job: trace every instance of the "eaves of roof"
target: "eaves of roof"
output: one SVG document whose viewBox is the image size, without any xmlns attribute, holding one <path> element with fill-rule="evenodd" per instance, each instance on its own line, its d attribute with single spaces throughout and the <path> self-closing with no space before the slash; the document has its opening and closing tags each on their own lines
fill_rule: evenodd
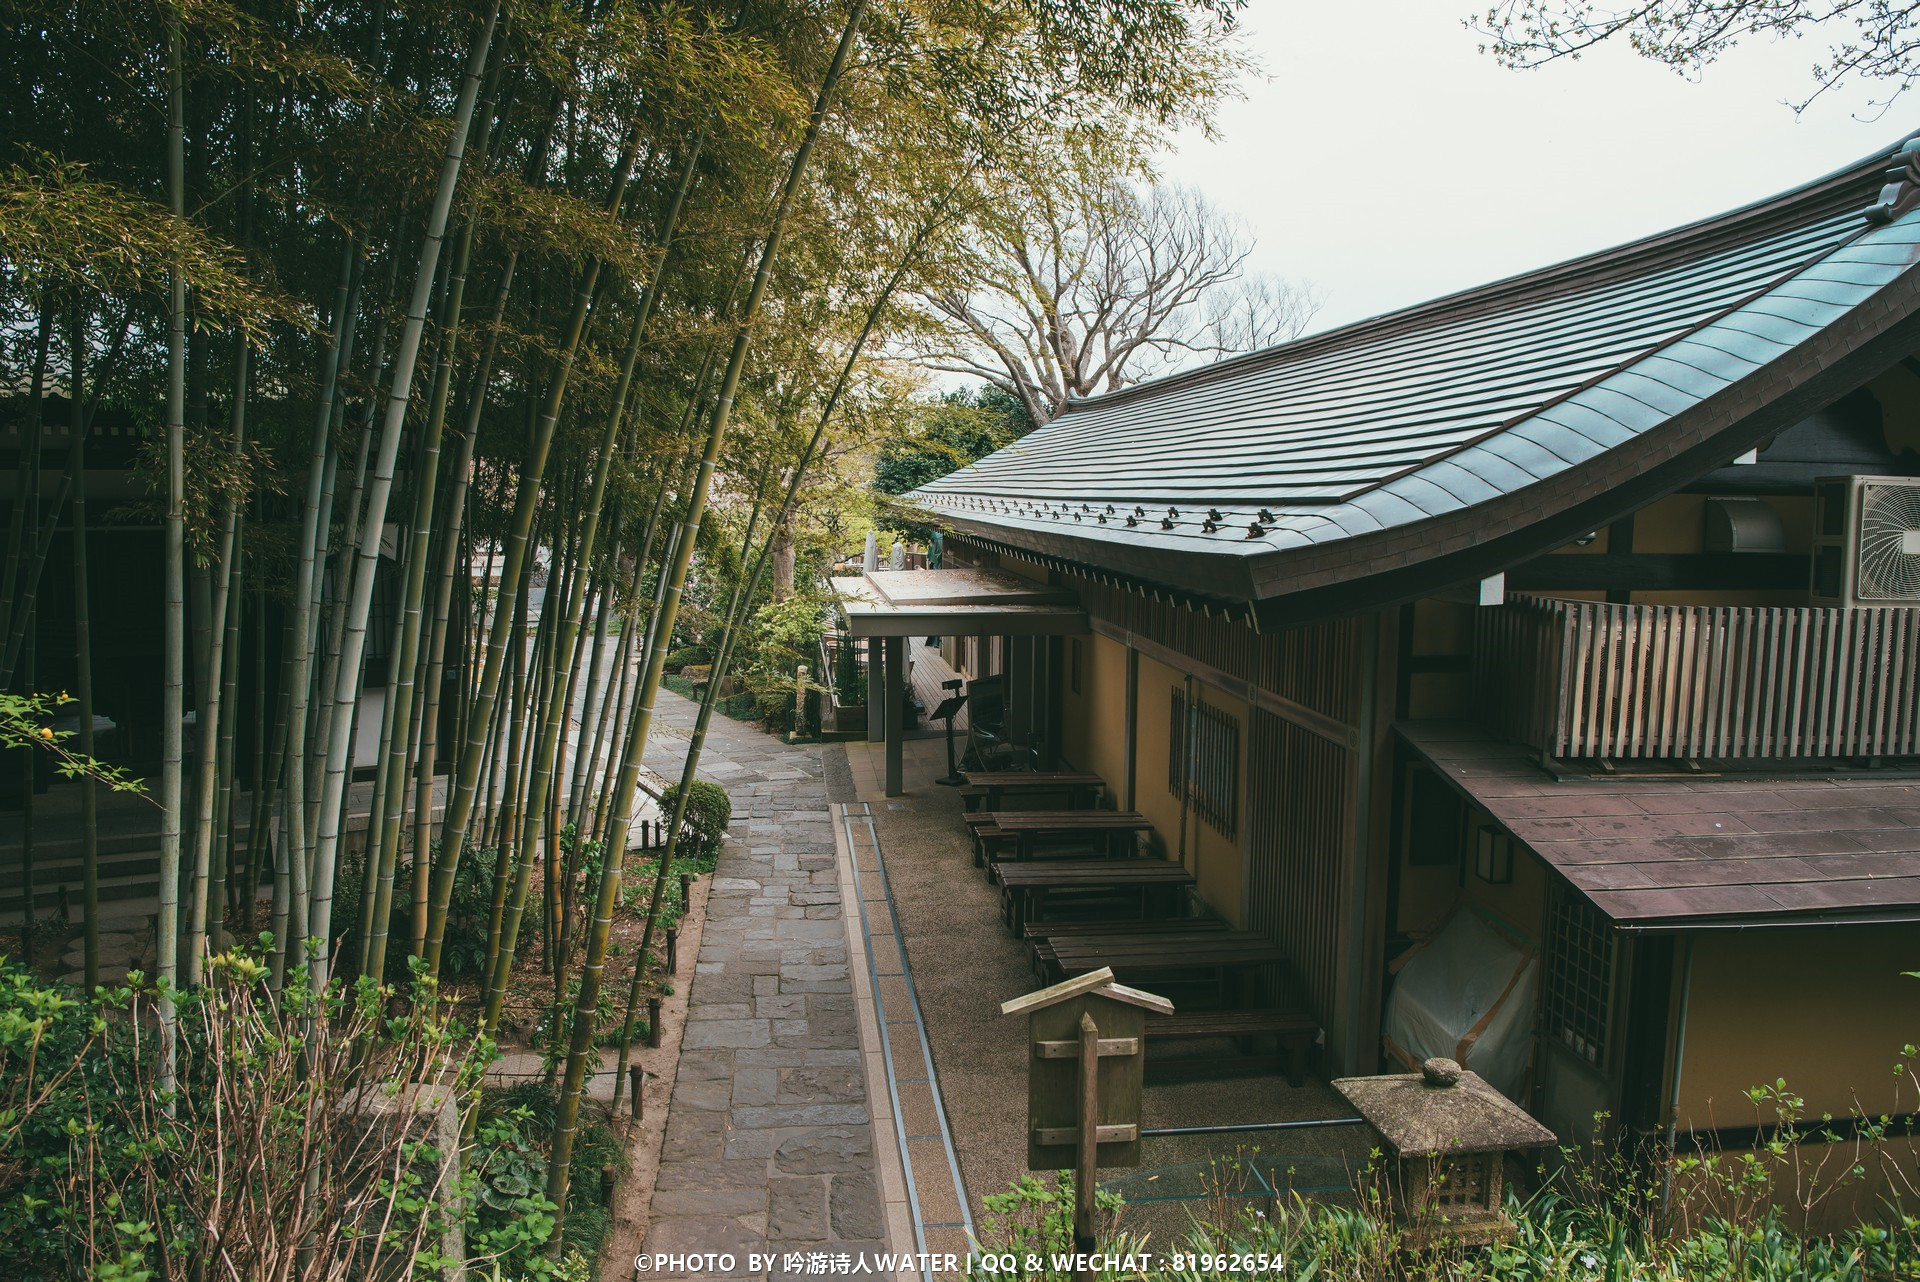
<svg viewBox="0 0 1920 1282">
<path fill-rule="evenodd" d="M 1383 602 L 1485 574 L 1567 540 L 1727 462 L 1920 346 L 1920 212 L 1872 227 L 1860 215 L 1887 166 L 1884 154 L 1785 195 L 1675 232 L 1300 342 L 1076 404 L 1037 433 L 912 495 L 957 529 L 1012 548 L 1249 605 L 1273 623 Z"/>
</svg>

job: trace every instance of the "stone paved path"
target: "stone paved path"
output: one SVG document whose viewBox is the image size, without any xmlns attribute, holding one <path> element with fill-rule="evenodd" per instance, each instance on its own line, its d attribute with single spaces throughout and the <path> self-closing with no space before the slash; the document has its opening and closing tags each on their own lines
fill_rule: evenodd
<svg viewBox="0 0 1920 1282">
<path fill-rule="evenodd" d="M 794 747 L 716 716 L 703 756 L 701 773 L 728 788 L 735 809 L 730 838 L 715 870 L 644 1249 L 656 1253 L 732 1252 L 769 1251 L 884 1249 L 885 1232 L 828 799 L 818 747 Z M 695 706 L 663 690 L 647 765 L 677 780 Z"/>
</svg>

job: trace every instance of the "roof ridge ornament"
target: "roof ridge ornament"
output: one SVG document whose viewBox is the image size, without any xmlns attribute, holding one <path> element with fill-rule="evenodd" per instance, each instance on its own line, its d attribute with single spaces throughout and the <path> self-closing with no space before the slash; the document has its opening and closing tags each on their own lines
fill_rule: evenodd
<svg viewBox="0 0 1920 1282">
<path fill-rule="evenodd" d="M 1863 217 L 1870 226 L 1883 226 L 1920 207 L 1920 136 L 1907 139 L 1891 156 L 1893 167 L 1884 172 L 1886 181 L 1875 204 L 1863 211 Z"/>
</svg>

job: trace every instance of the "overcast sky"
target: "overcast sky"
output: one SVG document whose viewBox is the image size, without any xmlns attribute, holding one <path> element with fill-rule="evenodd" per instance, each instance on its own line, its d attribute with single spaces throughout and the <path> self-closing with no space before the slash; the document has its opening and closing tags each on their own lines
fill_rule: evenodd
<svg viewBox="0 0 1920 1282">
<path fill-rule="evenodd" d="M 1187 136 L 1162 164 L 1165 176 L 1197 187 L 1249 225 L 1258 239 L 1257 266 L 1315 284 L 1327 300 L 1312 328 L 1327 328 L 1626 241 L 1779 192 L 1876 152 L 1920 125 L 1920 93 L 1877 112 L 1871 85 L 1825 96 L 1797 118 L 1789 105 L 1812 90 L 1811 68 L 1827 46 L 1820 38 L 1751 43 L 1709 68 L 1696 84 L 1621 47 L 1528 72 L 1506 71 L 1477 49 L 1481 38 L 1461 25 L 1473 0 L 1367 0 L 1363 3 L 1250 0 L 1243 18 L 1247 43 L 1267 73 L 1220 113 L 1217 141 Z"/>
</svg>

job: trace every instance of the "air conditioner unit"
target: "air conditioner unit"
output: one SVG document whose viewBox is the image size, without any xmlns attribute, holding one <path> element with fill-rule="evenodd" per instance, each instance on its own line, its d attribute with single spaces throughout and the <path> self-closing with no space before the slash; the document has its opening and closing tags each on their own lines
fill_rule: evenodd
<svg viewBox="0 0 1920 1282">
<path fill-rule="evenodd" d="M 1810 595 L 1813 605 L 1844 608 L 1875 605 L 1920 604 L 1920 478 L 1857 475 L 1821 478 L 1816 481 Z"/>
</svg>

